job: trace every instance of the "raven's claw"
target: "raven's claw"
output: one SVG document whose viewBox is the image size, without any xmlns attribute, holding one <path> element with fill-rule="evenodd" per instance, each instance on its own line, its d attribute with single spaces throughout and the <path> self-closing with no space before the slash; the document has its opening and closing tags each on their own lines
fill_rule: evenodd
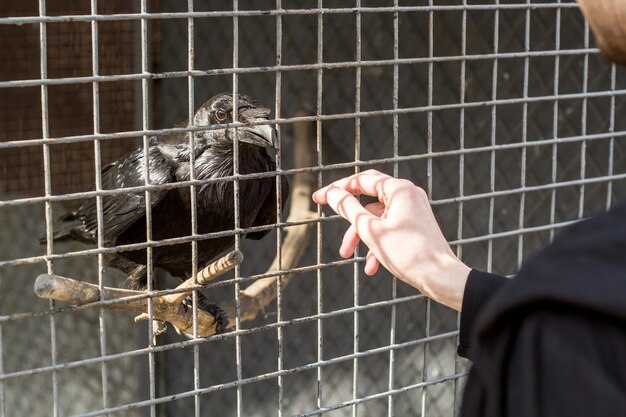
<svg viewBox="0 0 626 417">
<path fill-rule="evenodd" d="M 220 307 L 215 303 L 209 301 L 203 296 L 198 296 L 198 308 L 207 312 L 211 314 L 214 318 L 216 334 L 220 334 L 225 332 L 228 328 L 229 321 L 227 313 Z M 187 311 L 193 306 L 192 296 L 189 296 L 182 301 L 183 308 Z"/>
</svg>

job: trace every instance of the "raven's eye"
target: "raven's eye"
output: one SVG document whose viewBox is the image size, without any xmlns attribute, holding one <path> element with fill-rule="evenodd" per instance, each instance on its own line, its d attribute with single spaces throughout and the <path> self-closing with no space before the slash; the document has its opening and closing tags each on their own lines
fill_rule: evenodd
<svg viewBox="0 0 626 417">
<path fill-rule="evenodd" d="M 217 121 L 221 123 L 225 122 L 227 118 L 227 113 L 224 109 L 218 108 L 215 112 L 215 116 Z"/>
</svg>

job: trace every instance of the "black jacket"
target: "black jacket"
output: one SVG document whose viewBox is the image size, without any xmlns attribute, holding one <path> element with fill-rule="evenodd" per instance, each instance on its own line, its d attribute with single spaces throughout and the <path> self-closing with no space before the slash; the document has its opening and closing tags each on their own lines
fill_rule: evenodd
<svg viewBox="0 0 626 417">
<path fill-rule="evenodd" d="M 462 417 L 571 416 L 626 416 L 626 201 L 604 214 L 578 223 L 558 234 L 554 241 L 526 264 L 513 280 L 473 270 L 466 285 L 461 320 L 459 354 L 475 361 L 467 381 L 462 408 Z"/>
</svg>

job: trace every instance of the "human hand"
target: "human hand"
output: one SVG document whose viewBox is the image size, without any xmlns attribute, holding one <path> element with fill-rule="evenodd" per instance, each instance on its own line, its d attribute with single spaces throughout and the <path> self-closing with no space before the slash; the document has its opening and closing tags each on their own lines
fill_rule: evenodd
<svg viewBox="0 0 626 417">
<path fill-rule="evenodd" d="M 327 204 L 341 216 L 352 224 L 345 233 L 339 253 L 344 259 L 352 255 L 360 240 L 369 248 L 366 258 L 365 271 L 366 275 L 374 275 L 381 264 L 397 277 L 433 299 L 458 311 L 461 309 L 464 288 L 470 269 L 459 260 L 451 250 L 438 225 L 431 208 L 425 191 L 407 180 L 394 178 L 374 170 L 369 170 L 337 181 L 313 193 L 313 200 L 319 204 Z M 362 194 L 379 198 L 377 203 L 368 204 L 364 208 L 354 196 Z"/>
</svg>

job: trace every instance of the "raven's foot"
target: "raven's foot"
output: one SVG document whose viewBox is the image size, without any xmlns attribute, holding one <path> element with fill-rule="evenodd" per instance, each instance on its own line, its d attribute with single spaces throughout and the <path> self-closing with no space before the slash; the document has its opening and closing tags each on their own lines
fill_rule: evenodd
<svg viewBox="0 0 626 417">
<path fill-rule="evenodd" d="M 227 313 L 218 305 L 214 303 L 209 301 L 200 293 L 197 300 L 198 302 L 198 308 L 203 310 L 209 313 L 213 316 L 215 325 L 216 334 L 220 334 L 225 332 L 228 328 L 229 321 Z M 193 302 L 191 295 L 183 300 L 182 304 L 186 311 L 192 308 Z M 181 334 L 180 333 L 179 329 L 175 329 Z"/>
</svg>

